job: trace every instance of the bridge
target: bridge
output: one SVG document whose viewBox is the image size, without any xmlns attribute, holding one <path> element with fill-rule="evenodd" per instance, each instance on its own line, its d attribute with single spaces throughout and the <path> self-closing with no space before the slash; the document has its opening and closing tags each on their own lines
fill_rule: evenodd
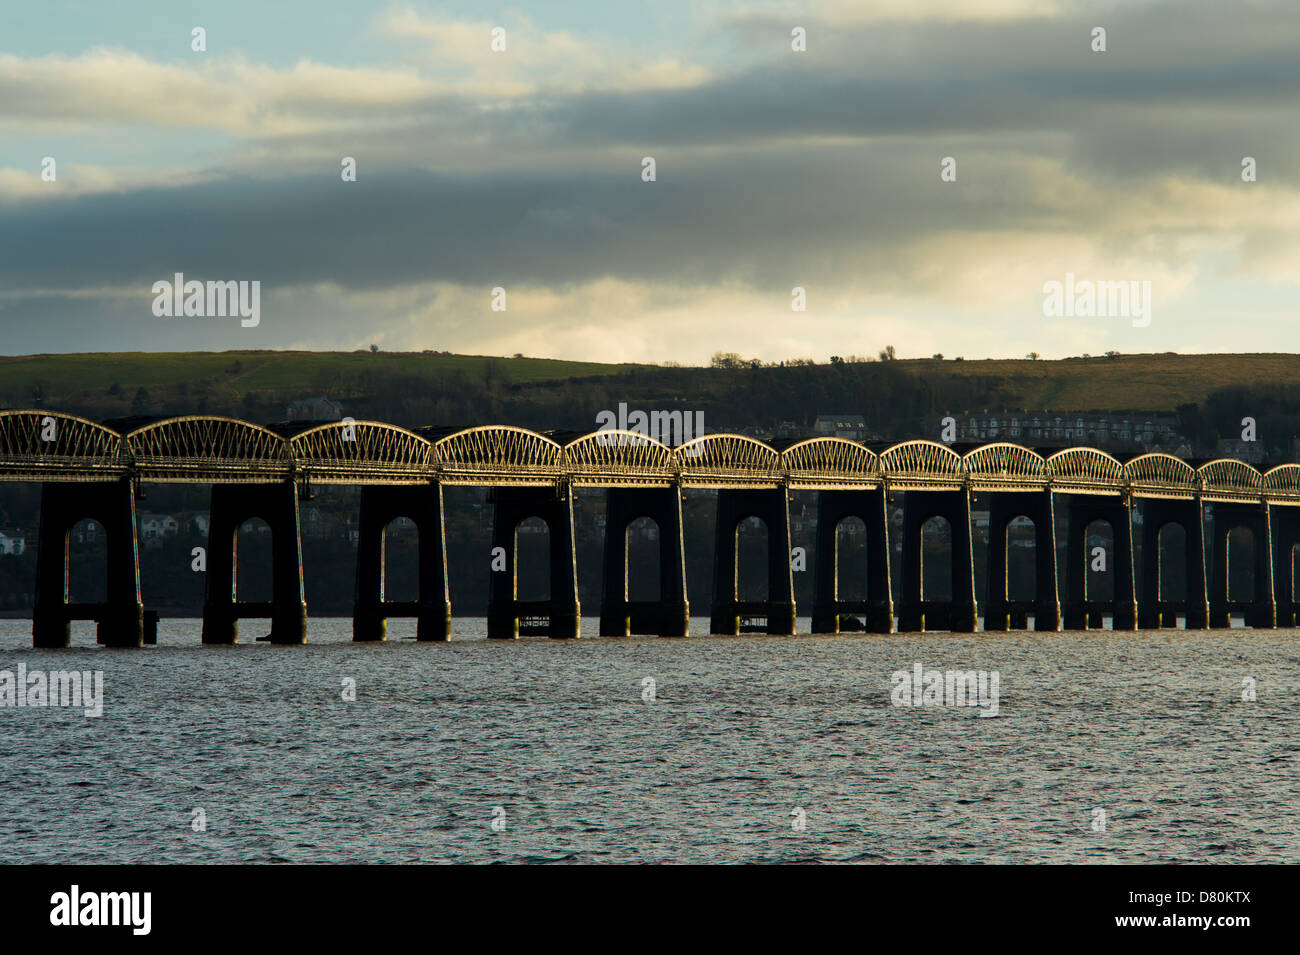
<svg viewBox="0 0 1300 955">
<path fill-rule="evenodd" d="M 911 440 L 877 451 L 845 438 L 825 437 L 771 444 L 738 434 L 710 434 L 672 448 L 635 431 L 541 432 L 505 425 L 411 430 L 372 420 L 261 426 L 227 417 L 198 415 L 96 422 L 69 414 L 31 409 L 0 411 L 0 480 L 42 484 L 33 638 L 36 647 L 68 646 L 71 619 L 96 619 L 99 643 L 135 647 L 155 639 L 156 619 L 141 604 L 136 504 L 142 484 L 206 484 L 212 487 L 202 641 L 235 643 L 241 617 L 269 616 L 274 643 L 303 643 L 307 637 L 298 500 L 319 484 L 361 486 L 354 634 L 356 640 L 383 640 L 388 617 L 416 617 L 418 640 L 448 640 L 451 622 L 444 526 L 444 486 L 487 486 L 494 511 L 492 543 L 506 554 L 505 567 L 490 576 L 488 637 L 508 638 L 539 629 L 553 637 L 577 637 L 580 623 L 572 501 L 576 488 L 605 489 L 607 507 L 600 626 L 601 635 L 687 635 L 689 622 L 680 498 L 686 488 L 717 491 L 712 633 L 737 634 L 744 620 L 762 619 L 769 634 L 794 633 L 795 612 L 788 501 L 792 491 L 818 491 L 813 632 L 838 632 L 848 617 L 861 618 L 867 631 L 975 630 L 982 615 L 985 630 L 1039 629 L 1099 627 L 1107 614 L 1116 630 L 1170 626 L 1182 615 L 1188 628 L 1226 627 L 1237 612 L 1253 627 L 1293 626 L 1298 609 L 1293 586 L 1294 549 L 1300 542 L 1300 464 L 1285 464 L 1263 473 L 1242 462 L 1223 458 L 1196 467 L 1168 454 L 1148 453 L 1123 461 L 1097 448 L 1073 447 L 1047 454 L 1006 442 L 958 450 L 929 440 Z M 108 541 L 107 601 L 75 605 L 68 600 L 68 533 L 86 517 L 101 522 Z M 273 540 L 272 601 L 239 602 L 235 590 L 235 531 L 253 516 L 267 521 Z M 402 515 L 419 529 L 419 598 L 411 604 L 385 600 L 384 528 Z M 527 603 L 517 599 L 517 528 L 535 516 L 550 530 L 551 599 Z M 642 516 L 661 528 L 659 601 L 628 600 L 626 531 Z M 768 600 L 740 601 L 737 595 L 737 533 L 742 520 L 760 518 L 769 531 Z M 922 585 L 922 528 L 936 516 L 952 526 L 952 596 L 930 600 Z M 855 516 L 867 529 L 866 599 L 839 599 L 837 526 Z M 1008 599 L 1007 530 L 1019 516 L 1035 527 L 1036 594 L 1032 602 Z M 1088 599 L 1086 529 L 1099 520 L 1113 529 L 1114 596 L 1106 601 Z M 1227 536 L 1241 526 L 1253 532 L 1255 589 L 1250 601 L 1228 601 Z M 1186 598 L 1171 601 L 1160 591 L 1160 530 L 1173 523 L 1185 531 Z M 971 524 L 972 501 L 987 505 L 990 516 L 988 593 L 976 599 Z M 901 601 L 895 606 L 890 568 L 894 543 L 902 543 Z M 1136 592 L 1134 513 L 1141 513 L 1142 597 Z M 1057 567 L 1058 513 L 1064 518 L 1066 567 Z M 902 533 L 890 526 L 888 504 L 902 500 Z"/>
</svg>

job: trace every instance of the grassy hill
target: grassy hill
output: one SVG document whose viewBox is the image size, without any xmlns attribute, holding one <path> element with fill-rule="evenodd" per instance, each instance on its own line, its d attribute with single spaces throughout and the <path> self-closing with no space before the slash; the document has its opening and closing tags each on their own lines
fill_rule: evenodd
<svg viewBox="0 0 1300 955">
<path fill-rule="evenodd" d="M 282 420 L 289 400 L 323 394 L 342 402 L 346 414 L 412 426 L 507 422 L 535 428 L 591 428 L 598 413 L 626 401 L 632 408 L 700 410 L 705 414 L 707 431 L 763 429 L 785 420 L 807 428 L 818 413 L 862 413 L 872 428 L 891 438 L 914 436 L 924 416 L 990 410 L 1173 411 L 1201 406 L 1188 430 L 1212 444 L 1215 431 L 1227 435 L 1243 414 L 1270 419 L 1269 438 L 1283 445 L 1300 420 L 1300 355 L 1137 355 L 1054 360 L 909 360 L 771 364 L 733 360 L 725 367 L 685 367 L 421 353 L 247 351 L 211 353 L 113 353 L 0 357 L 0 407 L 48 407 L 99 419 L 134 414 L 218 413 L 262 421 Z"/>
<path fill-rule="evenodd" d="M 1174 410 L 1179 404 L 1204 402 L 1214 391 L 1235 387 L 1252 387 L 1264 384 L 1300 386 L 1300 354 L 1189 355 L 1158 354 L 1048 360 L 911 360 L 898 363 L 921 375 L 966 377 L 1001 384 L 1016 402 L 1008 407 L 1051 410 Z"/>
<path fill-rule="evenodd" d="M 620 372 L 630 366 L 624 365 L 528 358 L 511 359 L 432 352 L 425 353 L 252 351 L 228 352 L 143 353 L 137 352 L 15 356 L 0 356 L 0 392 L 11 400 L 41 387 L 48 396 L 90 391 L 106 391 L 115 384 L 134 393 L 137 388 L 160 389 L 207 380 L 219 381 L 235 395 L 268 391 L 301 393 L 316 388 L 334 389 L 363 373 L 393 376 L 416 374 L 442 376 L 458 371 L 479 378 L 490 368 L 497 368 L 505 379 L 515 382 L 531 382 Z"/>
</svg>

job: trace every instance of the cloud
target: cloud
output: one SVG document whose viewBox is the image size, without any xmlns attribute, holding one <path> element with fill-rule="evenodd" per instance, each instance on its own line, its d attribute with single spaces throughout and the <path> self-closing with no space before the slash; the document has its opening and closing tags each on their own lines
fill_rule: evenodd
<svg viewBox="0 0 1300 955">
<path fill-rule="evenodd" d="M 29 325 L 13 341 L 194 342 L 191 346 L 429 347 L 624 360 L 702 358 L 745 341 L 760 358 L 875 351 L 888 338 L 905 353 L 1009 353 L 1130 349 L 1133 329 L 1042 320 L 1041 285 L 1064 277 L 1152 281 L 1158 311 L 1146 342 L 1214 342 L 1225 288 L 1249 289 L 1239 313 L 1300 345 L 1300 335 L 1272 322 L 1293 305 L 1300 255 L 1300 145 L 1293 106 L 1300 89 L 1300 14 L 1266 3 L 1242 13 L 1210 4 L 1133 3 L 1095 10 L 1070 2 L 989 4 L 813 4 L 808 54 L 793 54 L 779 8 L 711 11 L 734 49 L 704 64 L 507 18 L 507 53 L 490 52 L 490 21 L 458 21 L 396 8 L 375 21 L 375 35 L 406 53 L 391 65 L 340 67 L 305 59 L 286 69 L 218 57 L 163 65 L 125 51 L 93 50 L 77 57 L 0 57 L 0 127 L 198 127 L 224 137 L 199 170 L 159 158 L 154 166 L 61 161 L 58 184 L 41 184 L 37 168 L 0 168 L 0 279 L 7 313 Z M 148 285 L 178 270 L 194 278 L 262 280 L 267 321 L 251 338 L 218 326 L 150 323 Z M 1096 17 L 1109 24 L 1109 52 L 1094 55 L 1087 42 Z M 801 285 L 814 305 L 805 318 L 789 313 L 790 288 Z M 508 288 L 510 313 L 484 312 L 489 288 Z M 359 182 L 340 181 L 340 156 L 358 157 Z M 1241 157 L 1258 159 L 1259 182 L 1241 182 Z M 642 156 L 656 157 L 658 181 L 640 181 Z M 939 181 L 942 157 L 957 159 L 957 182 Z"/>
<path fill-rule="evenodd" d="M 500 21 L 469 21 L 421 15 L 408 6 L 390 10 L 376 19 L 375 30 L 381 36 L 418 46 L 420 64 L 444 79 L 443 87 L 482 97 L 515 98 L 541 93 L 576 92 L 594 88 L 625 91 L 680 88 L 698 85 L 709 76 L 709 70 L 676 57 L 646 58 L 615 42 L 583 39 L 565 31 L 547 30 L 523 15 L 512 15 Z M 494 29 L 504 30 L 505 50 L 493 51 L 492 41 Z"/>
</svg>

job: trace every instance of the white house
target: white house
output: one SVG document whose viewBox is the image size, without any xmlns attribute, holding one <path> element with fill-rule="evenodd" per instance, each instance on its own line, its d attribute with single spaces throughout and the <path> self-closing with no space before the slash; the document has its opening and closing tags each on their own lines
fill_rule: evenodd
<svg viewBox="0 0 1300 955">
<path fill-rule="evenodd" d="M 179 525 L 176 519 L 170 515 L 145 514 L 140 516 L 140 532 L 142 539 L 148 540 L 174 536 L 178 532 Z"/>
</svg>

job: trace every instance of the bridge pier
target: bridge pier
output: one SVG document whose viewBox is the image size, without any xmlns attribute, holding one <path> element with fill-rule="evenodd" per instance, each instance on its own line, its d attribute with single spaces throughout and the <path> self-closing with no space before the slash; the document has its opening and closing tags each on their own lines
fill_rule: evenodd
<svg viewBox="0 0 1300 955">
<path fill-rule="evenodd" d="M 744 616 L 766 616 L 768 634 L 790 635 L 795 632 L 796 610 L 793 591 L 788 500 L 788 490 L 783 486 L 765 489 L 743 489 L 725 488 L 718 491 L 715 531 L 714 580 L 710 630 L 712 634 L 735 635 L 740 632 L 740 618 Z M 757 517 L 765 523 L 768 531 L 768 599 L 761 601 L 739 601 L 737 586 L 737 552 L 739 525 L 748 517 Z"/>
<path fill-rule="evenodd" d="M 494 507 L 492 550 L 495 555 L 500 547 L 505 554 L 505 569 L 491 571 L 487 624 L 488 638 L 513 639 L 521 635 L 520 617 L 543 616 L 548 617 L 547 632 L 551 638 L 579 638 L 581 618 L 578 592 L 571 489 L 562 485 L 555 487 L 493 487 L 489 494 Z M 544 520 L 549 530 L 550 598 L 544 601 L 521 601 L 517 599 L 517 530 L 520 523 L 534 517 Z"/>
<path fill-rule="evenodd" d="M 840 615 L 861 614 L 866 632 L 891 633 L 894 629 L 894 608 L 891 590 L 890 561 L 886 495 L 883 489 L 865 490 L 824 490 L 819 492 L 817 506 L 817 535 L 814 558 L 814 605 L 811 624 L 813 633 L 840 633 Z M 867 564 L 866 599 L 859 601 L 840 600 L 838 590 L 838 528 L 841 522 L 851 516 L 862 520 L 866 529 Z"/>
<path fill-rule="evenodd" d="M 1255 628 L 1273 629 L 1277 624 L 1277 610 L 1274 595 L 1272 548 L 1270 542 L 1271 524 L 1268 505 L 1264 503 L 1251 504 L 1216 502 L 1213 506 L 1211 551 L 1213 568 L 1209 598 L 1209 627 L 1214 628 L 1229 628 L 1232 609 L 1243 610 L 1246 625 Z M 1228 542 L 1231 532 L 1240 526 L 1251 530 L 1254 555 L 1254 591 L 1250 602 L 1232 602 L 1229 598 L 1229 565 Z"/>
<path fill-rule="evenodd" d="M 983 630 L 1000 631 L 1027 629 L 1029 611 L 1034 612 L 1034 631 L 1056 631 L 1060 629 L 1061 607 L 1058 590 L 1056 551 L 1055 510 L 1052 492 L 1047 489 L 1037 492 L 984 492 L 989 498 L 989 532 L 988 595 L 984 610 Z M 1022 516 L 1032 520 L 1035 532 L 1035 598 L 1032 603 L 1009 600 L 1008 535 L 1010 522 Z"/>
<path fill-rule="evenodd" d="M 954 632 L 974 632 L 977 624 L 978 610 L 975 594 L 969 491 L 964 490 L 950 491 L 903 491 L 904 526 L 902 546 L 903 554 L 902 600 L 898 628 L 899 632 L 915 632 L 929 630 L 948 630 Z M 948 601 L 924 600 L 922 530 L 926 522 L 935 517 L 944 517 L 949 524 L 952 538 L 951 561 L 952 594 Z"/>
<path fill-rule="evenodd" d="M 208 540 L 206 589 L 202 630 L 202 644 L 235 644 L 238 638 L 238 620 L 243 616 L 271 616 L 270 642 L 277 644 L 301 644 L 306 642 L 307 611 L 303 583 L 298 487 L 292 480 L 276 484 L 214 484 L 212 488 Z M 269 606 L 239 604 L 236 599 L 237 532 L 243 523 L 255 517 L 266 521 L 272 535 L 272 578 L 273 596 Z"/>
<path fill-rule="evenodd" d="M 369 485 L 362 488 L 360 497 L 356 586 L 353 622 L 354 641 L 384 641 L 387 634 L 387 616 L 416 616 L 418 641 L 448 641 L 451 636 L 451 618 L 445 546 L 444 499 L 441 484 L 434 482 L 426 485 Z M 418 536 L 419 581 L 417 602 L 413 605 L 399 604 L 385 600 L 385 535 L 388 524 L 397 517 L 406 517 L 416 525 Z"/>
<path fill-rule="evenodd" d="M 1300 620 L 1300 606 L 1294 586 L 1294 550 L 1300 543 L 1300 507 L 1290 506 L 1271 506 L 1269 516 L 1272 575 L 1274 588 L 1277 626 L 1286 628 L 1295 627 Z"/>
<path fill-rule="evenodd" d="M 1101 629 L 1103 612 L 1110 611 L 1113 630 L 1135 630 L 1138 624 L 1133 552 L 1131 504 L 1117 497 L 1081 494 L 1059 494 L 1056 505 L 1065 508 L 1067 529 L 1065 541 L 1066 563 L 1066 598 L 1063 623 L 1066 630 Z M 1095 521 L 1103 521 L 1111 527 L 1113 538 L 1113 553 L 1106 554 L 1109 572 L 1114 575 L 1113 599 L 1108 602 L 1090 600 L 1087 592 L 1086 573 L 1092 557 L 1087 545 L 1086 528 Z"/>
<path fill-rule="evenodd" d="M 70 647 L 70 620 L 90 618 L 97 620 L 97 642 L 112 647 L 140 647 L 145 641 L 144 612 L 140 589 L 137 522 L 132 482 L 125 478 L 109 483 L 44 483 L 42 488 L 33 625 L 33 646 L 39 648 Z M 105 528 L 107 544 L 106 603 L 99 605 L 70 605 L 68 587 L 69 533 L 73 525 L 86 518 L 99 522 Z"/>
<path fill-rule="evenodd" d="M 626 636 L 634 633 L 667 636 L 689 636 L 689 603 L 687 598 L 680 486 L 668 488 L 609 488 L 606 493 L 606 518 L 603 563 L 600 632 L 601 636 Z M 627 533 L 630 523 L 643 517 L 654 520 L 659 530 L 659 563 L 660 597 L 658 601 L 628 601 Z"/>
<path fill-rule="evenodd" d="M 1142 596 L 1139 602 L 1139 627 L 1144 630 L 1176 625 L 1176 614 L 1181 609 L 1185 616 L 1185 629 L 1206 629 L 1210 625 L 1205 568 L 1204 528 L 1200 501 L 1147 498 L 1142 503 Z M 1160 574 L 1162 563 L 1159 542 L 1160 530 L 1172 523 L 1180 524 L 1185 534 L 1186 600 L 1166 601 L 1161 599 Z"/>
</svg>

